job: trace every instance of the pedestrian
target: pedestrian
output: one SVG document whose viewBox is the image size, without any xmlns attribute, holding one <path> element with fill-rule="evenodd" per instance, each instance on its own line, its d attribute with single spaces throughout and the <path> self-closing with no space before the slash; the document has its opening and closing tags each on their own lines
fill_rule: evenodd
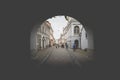
<svg viewBox="0 0 120 80">
<path fill-rule="evenodd" d="M 57 45 L 56 43 L 56 47 L 57 49 Z"/>
<path fill-rule="evenodd" d="M 66 49 L 68 49 L 68 46 L 66 42 Z"/>
<path fill-rule="evenodd" d="M 63 49 L 63 44 L 61 46 Z"/>
<path fill-rule="evenodd" d="M 76 44 L 74 42 L 73 46 L 73 50 L 74 52 L 76 48 Z"/>
<path fill-rule="evenodd" d="M 68 45 L 66 45 L 66 49 L 68 49 Z"/>
</svg>

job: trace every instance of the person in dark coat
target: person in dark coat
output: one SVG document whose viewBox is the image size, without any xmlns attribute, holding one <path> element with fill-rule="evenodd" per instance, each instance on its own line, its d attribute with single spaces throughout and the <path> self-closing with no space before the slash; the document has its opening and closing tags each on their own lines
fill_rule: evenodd
<svg viewBox="0 0 120 80">
<path fill-rule="evenodd" d="M 74 52 L 76 48 L 76 44 L 74 42 L 73 46 L 73 50 Z"/>
<path fill-rule="evenodd" d="M 57 45 L 56 43 L 56 47 L 57 49 Z"/>
<path fill-rule="evenodd" d="M 66 42 L 65 46 L 66 44 L 66 49 L 68 49 L 68 44 Z"/>
</svg>

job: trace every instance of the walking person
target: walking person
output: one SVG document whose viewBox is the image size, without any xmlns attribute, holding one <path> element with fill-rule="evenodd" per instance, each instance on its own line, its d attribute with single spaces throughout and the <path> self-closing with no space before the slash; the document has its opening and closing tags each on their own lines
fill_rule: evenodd
<svg viewBox="0 0 120 80">
<path fill-rule="evenodd" d="M 57 49 L 57 45 L 56 43 L 56 47 Z"/>
<path fill-rule="evenodd" d="M 73 50 L 74 52 L 76 48 L 76 44 L 74 42 L 73 46 Z"/>
<path fill-rule="evenodd" d="M 61 47 L 64 48 L 64 45 L 62 43 Z"/>
<path fill-rule="evenodd" d="M 66 49 L 68 49 L 68 44 L 66 42 L 65 46 L 66 44 Z"/>
</svg>

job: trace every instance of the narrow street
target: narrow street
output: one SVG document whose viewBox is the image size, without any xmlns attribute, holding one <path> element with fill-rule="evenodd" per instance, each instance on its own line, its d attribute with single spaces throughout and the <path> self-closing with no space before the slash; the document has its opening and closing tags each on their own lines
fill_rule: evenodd
<svg viewBox="0 0 120 80">
<path fill-rule="evenodd" d="M 72 49 L 68 48 L 69 49 L 58 47 L 60 48 L 57 48 L 54 46 L 49 48 L 39 51 L 41 52 L 38 52 L 36 56 L 36 60 L 38 60 L 38 64 L 46 65 L 56 67 L 68 67 L 75 66 L 80 67 L 81 66 L 81 62 L 83 62 L 90 59 L 89 57 L 88 59 L 88 55 L 85 55 L 88 53 L 82 53 L 78 48 L 74 53 Z"/>
<path fill-rule="evenodd" d="M 73 61 L 69 54 L 67 50 L 63 48 L 54 48 L 54 49 L 50 56 L 45 63 L 45 64 L 49 64 L 55 66 L 62 66 L 73 65 Z"/>
<path fill-rule="evenodd" d="M 93 40 L 93 36 L 92 32 L 87 32 L 83 25 L 77 20 L 76 19 L 69 16 L 61 15 L 63 16 L 56 16 L 49 18 L 40 25 L 36 25 L 36 26 L 40 26 L 34 30 L 31 36 L 31 54 L 32 62 L 39 67 L 39 66 L 41 67 L 43 65 L 49 67 L 77 67 L 82 67 L 83 64 L 88 61 L 88 62 L 92 59 L 92 55 L 90 53 L 89 55 L 89 50 L 92 51 L 94 50 Z M 76 49 L 74 52 L 72 48 Z M 60 48 L 55 48 L 58 47 Z M 88 34 L 89 33 L 91 34 Z"/>
</svg>

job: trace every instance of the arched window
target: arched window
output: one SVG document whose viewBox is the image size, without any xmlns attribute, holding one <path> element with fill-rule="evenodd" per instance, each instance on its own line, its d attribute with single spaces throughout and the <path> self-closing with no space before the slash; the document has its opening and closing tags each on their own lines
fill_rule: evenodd
<svg viewBox="0 0 120 80">
<path fill-rule="evenodd" d="M 74 28 L 74 32 L 75 34 L 79 34 L 79 26 L 75 26 Z"/>
</svg>

